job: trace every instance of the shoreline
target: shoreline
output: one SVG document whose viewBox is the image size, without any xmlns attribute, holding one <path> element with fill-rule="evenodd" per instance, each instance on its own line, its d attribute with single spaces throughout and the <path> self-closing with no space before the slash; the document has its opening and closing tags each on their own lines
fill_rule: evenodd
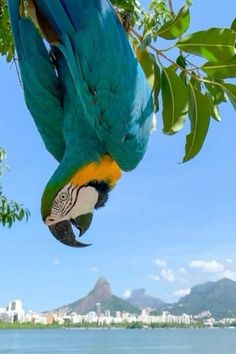
<svg viewBox="0 0 236 354">
<path fill-rule="evenodd" d="M 170 325 L 157 325 L 153 326 L 149 325 L 130 325 L 126 324 L 118 326 L 105 326 L 92 325 L 92 326 L 88 324 L 84 325 L 74 325 L 72 324 L 68 325 L 50 324 L 46 325 L 42 324 L 22 323 L 0 323 L 0 330 L 24 330 L 28 329 L 33 330 L 46 330 L 44 329 L 52 330 L 56 329 L 77 330 L 130 330 L 134 329 L 145 330 L 154 330 L 159 329 L 163 330 L 163 329 L 167 330 L 172 329 L 226 329 L 236 329 L 236 326 L 204 326 L 203 324 L 188 326 L 179 326 L 168 324 Z"/>
</svg>

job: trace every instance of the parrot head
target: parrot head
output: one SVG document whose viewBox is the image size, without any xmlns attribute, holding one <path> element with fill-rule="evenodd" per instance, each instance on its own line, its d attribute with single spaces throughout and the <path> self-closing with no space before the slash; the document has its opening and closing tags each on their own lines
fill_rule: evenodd
<svg viewBox="0 0 236 354">
<path fill-rule="evenodd" d="M 68 179 L 63 183 L 56 183 L 50 180 L 43 193 L 41 210 L 42 212 L 42 218 L 54 237 L 59 241 L 69 246 L 76 247 L 85 247 L 89 245 L 78 241 L 74 233 L 72 226 L 76 227 L 80 232 L 79 236 L 81 236 L 87 231 L 91 224 L 94 210 L 104 206 L 108 198 L 109 193 L 121 175 L 120 169 L 114 161 L 106 154 L 99 162 L 87 164 L 78 170 Z"/>
</svg>

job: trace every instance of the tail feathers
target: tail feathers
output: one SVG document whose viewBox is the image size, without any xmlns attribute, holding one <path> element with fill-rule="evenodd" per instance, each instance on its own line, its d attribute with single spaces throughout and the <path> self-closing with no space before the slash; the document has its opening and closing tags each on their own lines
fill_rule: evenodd
<svg viewBox="0 0 236 354">
<path fill-rule="evenodd" d="M 62 131 L 63 119 L 63 110 L 61 104 L 61 94 L 58 83 L 58 80 L 48 53 L 46 48 L 37 31 L 31 21 L 26 19 L 21 19 L 19 25 L 19 44 L 22 57 L 19 62 L 25 97 L 26 104 L 29 109 L 46 147 L 51 154 L 60 162 L 65 152 L 65 145 Z"/>
<path fill-rule="evenodd" d="M 114 14 L 114 11 L 108 0 L 77 0 L 79 1 L 71 0 L 60 0 L 60 2 L 71 21 L 73 27 L 77 30 L 81 28 L 81 23 L 83 20 L 84 13 L 85 13 L 87 9 L 90 13 L 93 9 L 98 11 L 99 13 L 103 14 L 108 10 Z"/>
<path fill-rule="evenodd" d="M 14 40 L 18 57 L 20 69 L 22 71 L 22 67 L 31 67 L 31 75 L 33 75 L 35 80 L 43 87 L 49 91 L 54 95 L 58 95 L 58 91 L 57 86 L 58 86 L 57 77 L 47 49 L 39 33 L 32 22 L 26 18 L 21 18 L 19 14 L 19 0 L 8 0 L 9 11 Z M 22 77 L 23 85 L 28 85 L 28 77 L 22 73 Z M 34 90 L 33 85 L 30 89 Z"/>
<path fill-rule="evenodd" d="M 15 42 L 18 47 L 17 51 L 21 53 L 22 59 L 27 61 L 29 58 L 41 56 L 42 57 L 49 63 L 51 63 L 48 52 L 45 45 L 38 32 L 30 20 L 26 19 L 21 19 L 19 22 L 19 34 L 18 38 L 16 38 Z"/>
<path fill-rule="evenodd" d="M 27 60 L 27 57 L 32 56 L 36 54 L 41 56 L 48 60 L 48 52 L 38 32 L 35 28 L 31 21 L 25 18 L 20 17 L 20 0 L 8 0 L 8 8 L 10 16 L 11 25 L 14 38 L 14 40 L 19 61 L 22 60 Z"/>
<path fill-rule="evenodd" d="M 64 33 L 66 33 L 71 36 L 72 36 L 74 32 L 74 28 L 70 20 L 70 16 L 65 12 L 63 5 L 62 5 L 60 0 L 55 1 L 39 0 L 34 0 L 34 1 L 36 8 L 36 13 L 38 17 L 42 16 L 43 21 L 39 22 L 40 28 L 42 28 L 45 20 L 46 21 L 47 21 L 55 32 L 56 32 L 59 37 Z M 75 0 L 74 3 L 76 4 Z"/>
<path fill-rule="evenodd" d="M 15 44 L 17 53 L 26 102 L 27 106 L 31 113 L 44 142 L 50 153 L 59 161 L 62 159 L 65 149 L 65 145 L 62 132 L 63 116 L 63 111 L 61 105 L 61 93 L 58 84 L 58 80 L 51 61 L 46 47 L 40 35 L 32 22 L 28 19 L 20 17 L 19 10 L 20 0 L 8 0 L 8 7 Z"/>
<path fill-rule="evenodd" d="M 58 42 L 59 36 L 43 13 L 37 8 L 35 3 L 34 0 L 28 0 L 26 5 L 27 7 L 27 12 L 28 16 L 35 25 L 36 27 L 40 29 L 45 38 L 47 39 L 49 43 L 53 44 L 57 44 Z"/>
<path fill-rule="evenodd" d="M 45 34 L 44 27 L 51 26 L 51 28 L 60 38 L 63 33 L 66 33 L 72 40 L 75 33 L 79 30 L 84 29 L 84 19 L 85 15 L 88 19 L 87 13 L 92 14 L 93 10 L 100 14 L 100 20 L 106 20 L 108 14 L 109 12 L 109 17 L 114 19 L 120 26 L 121 24 L 108 0 L 59 0 L 55 1 L 41 0 L 29 0 L 29 2 L 35 6 L 36 10 L 36 15 L 38 19 L 38 23 L 43 33 Z M 110 28 L 107 32 L 107 35 L 110 31 Z M 41 15 L 41 21 L 39 20 Z"/>
</svg>

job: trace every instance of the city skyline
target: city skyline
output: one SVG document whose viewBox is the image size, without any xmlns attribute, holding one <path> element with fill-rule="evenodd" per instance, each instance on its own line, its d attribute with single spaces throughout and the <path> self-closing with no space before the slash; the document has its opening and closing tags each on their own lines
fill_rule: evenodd
<svg viewBox="0 0 236 354">
<path fill-rule="evenodd" d="M 46 150 L 27 110 L 14 66 L 5 63 L 5 59 L 0 57 L 0 73 L 4 88 L 1 92 L 1 120 L 0 143 L 6 149 L 8 156 L 7 163 L 10 167 L 10 172 L 6 171 L 2 181 L 4 195 L 23 203 L 31 212 L 29 222 L 16 223 L 11 229 L 0 227 L 1 279 L 0 305 L 8 302 L 8 298 L 22 298 L 29 308 L 39 311 L 69 303 L 87 293 L 97 278 L 102 275 L 111 281 L 114 293 L 120 296 L 129 294 L 131 289 L 144 287 L 150 295 L 169 301 L 175 301 L 196 284 L 225 277 L 236 280 L 235 208 L 236 204 L 236 167 L 234 154 L 236 121 L 235 114 L 230 104 L 221 105 L 222 123 L 217 123 L 212 120 L 206 141 L 200 154 L 193 160 L 185 164 L 179 164 L 184 151 L 184 132 L 172 137 L 164 136 L 161 132 L 161 110 L 157 115 L 157 130 L 151 136 L 146 155 L 136 170 L 130 173 L 125 173 L 112 192 L 106 206 L 95 213 L 93 225 L 82 241 L 94 244 L 87 249 L 77 250 L 61 245 L 54 240 L 41 220 L 40 209 L 41 194 L 47 181 L 57 164 Z M 199 0 L 192 5 L 192 32 L 213 26 L 222 27 L 229 27 L 235 10 L 235 1 L 227 0 L 227 7 L 224 12 L 221 5 L 212 0 L 206 2 Z M 184 3 L 178 0 L 174 2 L 176 10 Z M 214 17 L 209 15 L 214 7 Z"/>
<path fill-rule="evenodd" d="M 18 299 L 16 300 L 10 300 L 6 309 L 0 307 L 0 321 L 7 323 L 12 323 L 17 322 L 21 323 L 30 322 L 36 324 L 44 324 L 42 325 L 52 324 L 56 322 L 62 326 L 68 320 L 73 324 L 81 324 L 85 322 L 91 324 L 96 323 L 99 325 L 107 324 L 105 325 L 140 322 L 144 324 L 159 323 L 169 323 L 190 324 L 193 320 L 193 316 L 183 313 L 182 315 L 178 316 L 171 315 L 168 311 L 162 311 L 162 315 L 152 315 L 150 309 L 140 309 L 139 315 L 123 311 L 116 311 L 114 316 L 109 309 L 102 312 L 100 303 L 96 303 L 96 309 L 85 314 L 81 314 L 73 312 L 71 313 L 58 313 L 61 311 L 50 311 L 47 313 L 37 313 L 33 311 L 26 312 L 23 308 L 23 302 Z M 212 317 L 210 313 L 205 311 L 205 317 L 207 318 Z M 195 316 L 197 318 L 200 316 Z"/>
<path fill-rule="evenodd" d="M 61 312 L 56 310 L 47 312 L 39 313 L 31 310 L 27 312 L 23 309 L 23 302 L 18 299 L 16 300 L 10 300 L 7 308 L 0 308 L 0 320 L 3 326 L 2 328 L 7 328 L 8 324 L 14 324 L 18 323 L 22 324 L 26 324 L 29 329 L 28 324 L 37 325 L 53 326 L 57 325 L 61 326 L 65 325 L 71 327 L 78 327 L 85 328 L 89 326 L 106 327 L 119 325 L 126 328 L 134 328 L 135 324 L 140 328 L 143 326 L 160 327 L 164 325 L 177 326 L 196 326 L 201 328 L 202 326 L 211 327 L 227 327 L 231 326 L 235 327 L 236 321 L 236 317 L 224 317 L 216 320 L 209 310 L 202 311 L 195 315 L 183 312 L 182 314 L 178 315 L 171 314 L 172 311 L 162 310 L 160 314 L 154 314 L 151 308 L 139 308 L 139 314 L 126 311 L 117 310 L 112 315 L 110 308 L 102 312 L 101 303 L 96 303 L 95 309 L 84 314 L 73 312 Z"/>
</svg>

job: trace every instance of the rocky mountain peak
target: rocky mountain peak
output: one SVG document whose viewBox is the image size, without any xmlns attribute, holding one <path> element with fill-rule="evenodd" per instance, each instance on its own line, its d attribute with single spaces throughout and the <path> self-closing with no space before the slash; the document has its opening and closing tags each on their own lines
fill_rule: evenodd
<svg viewBox="0 0 236 354">
<path fill-rule="evenodd" d="M 108 281 L 103 277 L 100 277 L 95 284 L 94 289 L 104 286 L 106 286 L 110 287 L 110 285 Z"/>
<path fill-rule="evenodd" d="M 95 302 L 100 302 L 108 299 L 111 298 L 112 294 L 110 283 L 104 278 L 102 277 L 100 277 L 97 281 L 93 289 L 89 294 L 89 296 L 93 296 L 97 301 Z"/>
<path fill-rule="evenodd" d="M 150 307 L 155 309 L 159 308 L 164 305 L 164 302 L 161 300 L 157 298 L 151 296 L 147 294 L 145 288 L 139 288 L 141 289 L 136 289 L 132 290 L 130 297 L 126 300 L 134 306 L 140 308 Z"/>
<path fill-rule="evenodd" d="M 88 294 L 88 295 L 60 309 L 66 310 L 64 311 L 67 312 L 75 312 L 81 314 L 85 314 L 89 312 L 90 311 L 95 309 L 97 303 L 103 303 L 104 301 L 108 301 L 112 299 L 112 294 L 111 287 L 109 283 L 104 277 L 100 277 L 97 281 L 94 287 Z"/>
<path fill-rule="evenodd" d="M 132 290 L 130 297 L 135 298 L 142 296 L 144 296 L 146 292 L 147 291 L 143 288 L 139 288 L 141 289 L 136 289 Z"/>
</svg>

